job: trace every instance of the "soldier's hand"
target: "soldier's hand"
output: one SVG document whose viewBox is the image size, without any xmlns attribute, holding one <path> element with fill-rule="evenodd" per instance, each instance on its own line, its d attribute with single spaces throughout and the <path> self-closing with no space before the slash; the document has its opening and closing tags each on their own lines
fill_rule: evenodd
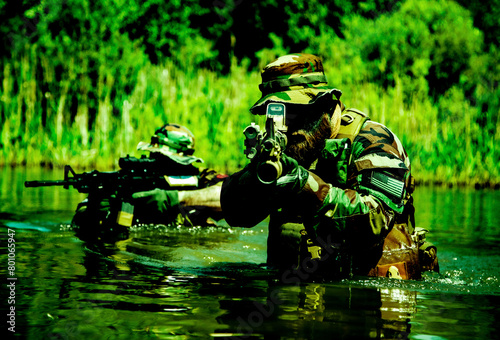
<svg viewBox="0 0 500 340">
<path fill-rule="evenodd" d="M 172 190 L 165 190 L 157 188 L 153 190 L 133 193 L 132 196 L 134 208 L 134 215 L 143 223 L 154 223 L 167 224 L 173 221 L 179 212 L 179 198 L 178 191 Z"/>
<path fill-rule="evenodd" d="M 283 170 L 281 176 L 277 180 L 276 184 L 278 188 L 285 193 L 294 194 L 298 193 L 304 186 L 309 176 L 309 172 L 304 167 L 300 166 L 296 160 L 290 157 L 283 153 L 281 156 L 281 160 Z"/>
<path fill-rule="evenodd" d="M 282 153 L 280 161 L 281 161 L 283 169 L 283 174 L 281 175 L 286 175 L 290 173 L 296 172 L 299 166 L 298 161 L 293 158 L 288 156 L 284 153 Z"/>
</svg>

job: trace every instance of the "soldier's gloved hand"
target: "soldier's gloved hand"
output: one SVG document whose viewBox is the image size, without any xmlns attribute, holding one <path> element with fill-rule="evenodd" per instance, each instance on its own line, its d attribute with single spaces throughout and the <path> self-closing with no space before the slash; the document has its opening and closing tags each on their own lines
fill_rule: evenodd
<svg viewBox="0 0 500 340">
<path fill-rule="evenodd" d="M 281 157 L 282 169 L 283 167 L 282 175 L 276 180 L 276 185 L 282 193 L 287 194 L 296 194 L 300 192 L 306 183 L 308 179 L 309 175 L 309 171 L 303 167 L 299 165 L 297 161 L 283 153 Z"/>
<path fill-rule="evenodd" d="M 157 188 L 153 190 L 133 193 L 132 196 L 134 208 L 134 216 L 142 223 L 150 223 L 167 224 L 172 222 L 176 218 L 179 211 L 179 198 L 178 191 L 172 190 L 165 190 Z"/>
</svg>

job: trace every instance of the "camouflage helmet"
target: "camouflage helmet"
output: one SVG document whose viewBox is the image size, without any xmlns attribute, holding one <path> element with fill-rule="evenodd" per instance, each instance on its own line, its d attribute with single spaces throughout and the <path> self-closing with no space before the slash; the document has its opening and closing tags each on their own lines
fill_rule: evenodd
<svg viewBox="0 0 500 340">
<path fill-rule="evenodd" d="M 262 78 L 262 83 L 258 86 L 262 93 L 262 97 L 251 107 L 250 111 L 254 114 L 260 115 L 265 114 L 265 108 L 269 102 L 281 102 L 287 104 L 309 105 L 319 101 L 320 98 L 330 98 L 334 100 L 340 100 L 341 91 L 328 86 L 326 77 L 321 60 L 316 56 L 309 54 L 302 54 L 301 53 L 287 55 L 280 57 L 271 63 L 265 66 L 261 74 Z"/>
<path fill-rule="evenodd" d="M 168 123 L 157 129 L 152 137 L 150 143 L 144 142 L 140 142 L 137 147 L 138 150 L 142 150 L 160 153 L 182 164 L 190 164 L 194 162 L 203 162 L 201 159 L 193 156 L 195 144 L 195 138 L 190 130 L 183 126 L 176 124 Z"/>
</svg>

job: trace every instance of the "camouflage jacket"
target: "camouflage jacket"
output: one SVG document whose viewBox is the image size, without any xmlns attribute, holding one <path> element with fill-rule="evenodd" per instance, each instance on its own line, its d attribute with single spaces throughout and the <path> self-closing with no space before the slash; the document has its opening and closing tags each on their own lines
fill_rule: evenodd
<svg viewBox="0 0 500 340">
<path fill-rule="evenodd" d="M 348 240 L 352 245 L 371 246 L 382 242 L 395 221 L 404 222 L 402 216 L 406 202 L 410 197 L 409 187 L 410 183 L 410 161 L 408 156 L 397 136 L 382 124 L 368 120 L 364 124 L 352 143 L 349 138 L 327 140 L 320 158 L 310 167 L 311 176 L 317 176 L 329 186 L 328 190 L 309 222 L 309 230 L 314 230 L 318 236 L 326 237 L 325 234 L 336 235 L 343 240 Z"/>
<path fill-rule="evenodd" d="M 410 161 L 399 139 L 384 125 L 367 120 L 351 144 L 350 138 L 329 139 L 325 141 L 325 146 L 319 158 L 309 169 L 309 178 L 304 188 L 296 197 L 281 198 L 285 203 L 275 209 L 268 209 L 273 206 L 270 200 L 266 206 L 263 197 L 257 198 L 248 187 L 248 195 L 243 191 L 244 197 L 226 197 L 223 189 L 222 203 L 230 200 L 232 206 L 239 203 L 246 206 L 248 210 L 225 211 L 226 220 L 232 225 L 253 226 L 271 213 L 270 229 L 277 223 L 298 222 L 304 224 L 308 233 L 313 232 L 320 237 L 332 236 L 336 239 L 347 240 L 352 246 L 369 247 L 381 243 L 396 220 L 400 220 L 409 194 L 406 189 L 409 185 L 410 173 Z M 231 185 L 230 181 L 225 185 Z"/>
</svg>

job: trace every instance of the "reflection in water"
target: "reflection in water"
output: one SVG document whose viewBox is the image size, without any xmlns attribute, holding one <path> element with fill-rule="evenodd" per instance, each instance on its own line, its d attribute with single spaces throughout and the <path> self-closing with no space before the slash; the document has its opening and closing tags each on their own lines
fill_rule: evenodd
<svg viewBox="0 0 500 340">
<path fill-rule="evenodd" d="M 255 301 L 233 299 L 221 301 L 221 308 L 229 311 L 218 319 L 223 323 L 227 323 L 235 333 L 243 336 L 256 335 L 263 336 L 272 334 L 287 338 L 319 339 L 332 338 L 405 338 L 409 331 L 409 325 L 406 312 L 382 315 L 381 310 L 393 302 L 391 294 L 381 295 L 380 291 L 372 289 L 353 288 L 348 285 L 340 285 L 313 283 L 303 284 L 296 286 L 274 284 L 267 282 L 267 300 L 259 299 Z"/>
<path fill-rule="evenodd" d="M 152 263 L 148 256 L 146 262 L 126 252 L 109 254 L 106 259 L 94 252 L 86 252 L 84 262 L 87 269 L 86 279 L 101 282 L 87 292 L 93 297 L 82 300 L 98 308 L 112 309 L 121 314 L 125 311 L 151 312 L 165 314 L 165 319 L 156 318 L 141 329 L 157 335 L 175 334 L 193 328 L 191 335 L 209 334 L 228 337 L 245 337 L 250 336 L 262 338 L 268 335 L 307 339 L 316 338 L 320 339 L 327 338 L 332 334 L 345 338 L 406 338 L 410 331 L 409 321 L 416 309 L 416 292 L 402 289 L 381 289 L 354 287 L 349 283 L 298 283 L 294 285 L 283 285 L 276 274 L 257 264 L 226 264 L 200 268 L 196 267 L 179 270 L 159 266 L 172 258 L 166 255 Z M 128 249 L 126 245 L 136 243 L 130 239 L 117 243 L 117 249 Z M 203 332 L 197 324 L 197 320 L 203 322 Z M 96 288 L 102 284 L 105 288 Z"/>
<path fill-rule="evenodd" d="M 486 190 L 460 189 L 428 188 L 418 188 L 415 194 L 416 219 L 419 226 L 425 227 L 431 230 L 435 243 L 444 245 L 457 244 L 467 246 L 461 250 L 474 252 L 477 247 L 488 249 L 494 252 L 498 252 L 498 240 L 500 232 L 500 225 L 497 223 L 500 209 L 500 191 Z"/>
<path fill-rule="evenodd" d="M 294 282 L 285 285 L 277 273 L 265 266 L 267 225 L 245 230 L 223 226 L 204 228 L 171 228 L 160 226 L 133 229 L 129 239 L 110 244 L 86 243 L 78 239 L 67 225 L 77 204 L 83 198 L 77 192 L 60 188 L 42 188 L 23 190 L 22 181 L 42 178 L 57 179 L 60 174 L 32 174 L 0 168 L 0 233 L 1 262 L 5 263 L 7 227 L 15 231 L 16 249 L 16 330 L 30 339 L 117 339 L 256 338 L 284 338 L 307 339 L 346 338 L 423 339 L 437 338 L 454 339 L 490 339 L 497 336 L 500 299 L 499 247 L 500 235 L 497 219 L 500 203 L 499 192 L 418 188 L 416 193 L 417 223 L 431 230 L 430 238 L 438 245 L 442 274 L 429 274 L 420 281 L 403 281 L 384 278 L 356 278 L 335 282 Z M 1 266 L 1 275 L 6 275 L 6 268 Z"/>
</svg>

